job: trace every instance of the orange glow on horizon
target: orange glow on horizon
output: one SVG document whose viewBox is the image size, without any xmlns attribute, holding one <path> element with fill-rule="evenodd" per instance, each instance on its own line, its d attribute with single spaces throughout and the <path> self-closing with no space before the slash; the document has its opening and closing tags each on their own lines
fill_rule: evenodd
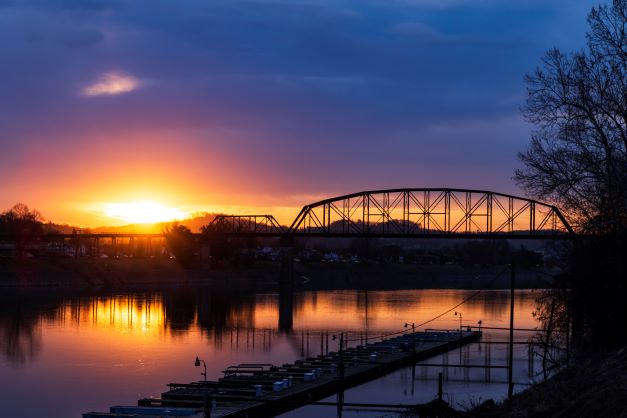
<svg viewBox="0 0 627 418">
<path fill-rule="evenodd" d="M 65 224 L 80 228 L 118 227 L 130 224 L 126 216 L 109 216 L 106 212 L 107 203 L 154 202 L 168 208 L 176 208 L 183 212 L 185 218 L 194 213 L 248 214 L 269 213 L 287 225 L 291 222 L 303 205 L 318 198 L 284 193 L 266 185 L 275 183 L 257 171 L 253 174 L 249 165 L 240 164 L 237 158 L 220 151 L 205 153 L 194 147 L 183 146 L 174 135 L 149 130 L 145 132 L 129 129 L 118 132 L 113 126 L 111 131 L 93 133 L 89 132 L 82 136 L 80 149 L 55 146 L 52 140 L 39 143 L 22 152 L 15 171 L 4 185 L 0 199 L 0 211 L 8 210 L 19 201 L 40 212 L 46 220 L 56 224 Z M 181 215 L 170 215 L 165 218 L 181 218 Z"/>
<path fill-rule="evenodd" d="M 107 217 L 133 224 L 147 224 L 180 220 L 187 218 L 189 214 L 177 208 L 168 207 L 158 203 L 149 201 L 140 201 L 138 202 L 116 203 L 109 203 L 105 205 L 104 213 Z"/>
</svg>

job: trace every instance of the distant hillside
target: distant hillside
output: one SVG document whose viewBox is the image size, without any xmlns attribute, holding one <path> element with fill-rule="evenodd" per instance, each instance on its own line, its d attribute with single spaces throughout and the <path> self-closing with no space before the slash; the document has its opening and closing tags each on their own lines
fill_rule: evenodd
<svg viewBox="0 0 627 418">
<path fill-rule="evenodd" d="M 75 228 L 73 226 L 65 224 L 57 224 L 50 222 L 47 223 L 43 225 L 43 229 L 44 233 L 63 233 L 67 234 L 72 233 Z"/>
<path fill-rule="evenodd" d="M 215 219 L 216 215 L 217 216 L 221 214 L 215 214 L 203 213 L 178 223 L 181 224 L 189 228 L 192 232 L 201 232 L 201 227 L 206 225 Z"/>
</svg>

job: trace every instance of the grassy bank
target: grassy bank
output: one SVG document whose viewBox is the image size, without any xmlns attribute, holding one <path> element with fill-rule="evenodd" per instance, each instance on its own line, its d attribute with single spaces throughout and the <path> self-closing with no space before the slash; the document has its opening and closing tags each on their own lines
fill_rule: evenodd
<svg viewBox="0 0 627 418">
<path fill-rule="evenodd" d="M 579 417 L 585 418 L 602 417 L 627 417 L 627 347 L 604 355 L 598 355 L 574 363 L 573 366 L 546 382 L 536 385 L 513 397 L 512 401 L 490 407 L 481 407 L 476 409 L 468 416 L 485 417 L 507 417 L 511 418 L 526 417 L 554 417 L 558 418 Z"/>
<path fill-rule="evenodd" d="M 402 417 L 477 418 L 541 418 L 549 417 L 562 418 L 578 417 L 583 418 L 614 417 L 627 417 L 627 347 L 617 351 L 589 358 L 573 365 L 546 382 L 540 383 L 514 396 L 512 400 L 497 404 L 490 400 L 468 411 L 460 411 L 450 408 L 446 403 L 434 401 L 426 405 L 418 406 L 414 409 L 398 415 Z"/>
</svg>

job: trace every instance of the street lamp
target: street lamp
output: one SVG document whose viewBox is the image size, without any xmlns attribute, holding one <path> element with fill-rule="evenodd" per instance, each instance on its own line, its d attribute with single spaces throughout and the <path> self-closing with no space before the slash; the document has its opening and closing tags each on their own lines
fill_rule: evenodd
<svg viewBox="0 0 627 418">
<path fill-rule="evenodd" d="M 459 316 L 460 325 L 459 328 L 460 336 L 462 333 L 462 315 L 461 311 L 459 312 L 456 311 L 455 314 L 455 316 Z"/>
<path fill-rule="evenodd" d="M 207 382 L 207 369 L 206 362 L 197 356 L 195 360 L 195 366 L 198 367 L 201 365 L 201 361 L 204 367 L 204 372 L 199 373 L 203 376 L 204 376 L 204 382 Z"/>
<path fill-rule="evenodd" d="M 416 352 L 415 335 L 415 323 L 411 323 L 412 333 L 412 341 L 413 353 L 415 356 Z M 404 327 L 407 328 L 411 325 L 409 323 L 405 323 Z"/>
</svg>

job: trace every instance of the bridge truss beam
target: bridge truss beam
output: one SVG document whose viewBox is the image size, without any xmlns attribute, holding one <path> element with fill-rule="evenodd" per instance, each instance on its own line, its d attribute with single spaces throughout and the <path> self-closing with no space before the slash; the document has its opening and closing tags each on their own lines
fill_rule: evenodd
<svg viewBox="0 0 627 418">
<path fill-rule="evenodd" d="M 207 227 L 208 232 L 221 234 L 220 233 L 236 236 L 238 235 L 245 236 L 255 235 L 264 236 L 282 236 L 288 231 L 271 215 L 263 214 L 265 215 L 218 215 Z"/>
<path fill-rule="evenodd" d="M 531 199 L 487 191 L 460 189 L 427 189 L 399 189 L 368 191 L 327 199 L 305 206 L 289 228 L 288 233 L 295 236 L 380 237 L 485 238 L 543 238 L 562 237 L 573 234 L 573 230 L 557 208 Z"/>
<path fill-rule="evenodd" d="M 420 238 L 492 238 L 515 239 L 570 239 L 577 236 L 565 218 L 556 207 L 537 201 L 511 195 L 481 190 L 420 188 L 422 189 L 397 189 L 366 191 L 327 199 L 304 206 L 289 228 L 283 226 L 271 215 L 218 215 L 206 228 L 204 234 L 195 234 L 199 239 L 208 233 L 231 237 L 309 237 Z M 160 237 L 164 234 L 102 233 L 80 233 L 76 234 L 53 234 L 30 237 L 38 239 L 93 238 L 141 238 Z M 0 235 L 0 240 L 13 241 L 12 237 Z"/>
</svg>

